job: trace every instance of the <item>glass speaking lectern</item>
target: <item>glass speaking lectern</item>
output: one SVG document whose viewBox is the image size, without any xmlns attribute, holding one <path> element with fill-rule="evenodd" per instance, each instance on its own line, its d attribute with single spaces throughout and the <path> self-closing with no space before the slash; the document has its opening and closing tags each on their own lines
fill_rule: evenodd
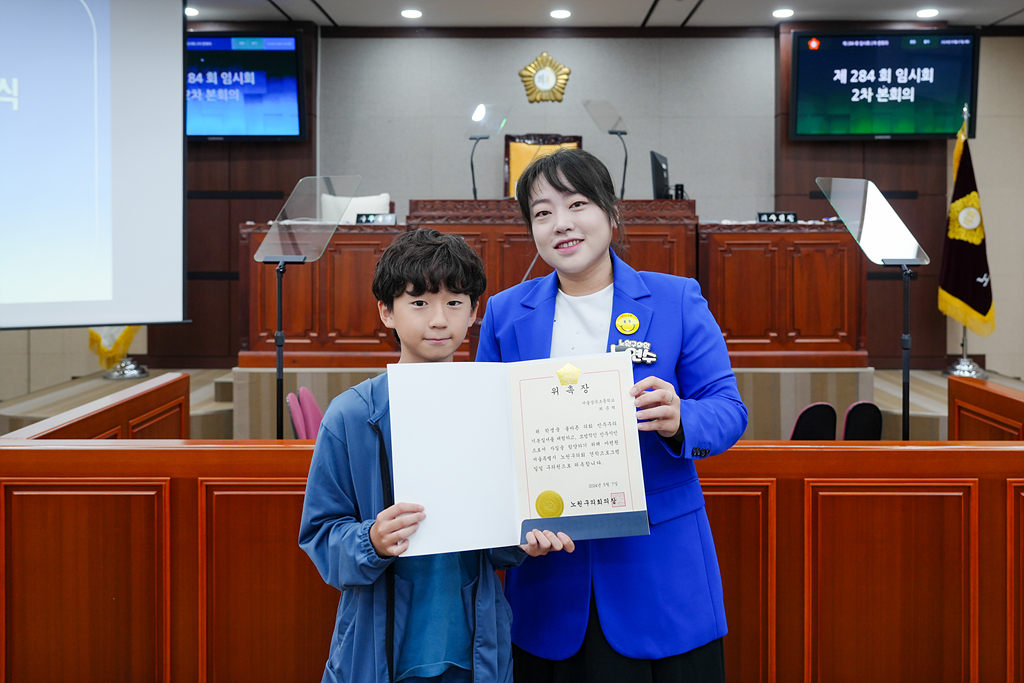
<svg viewBox="0 0 1024 683">
<path fill-rule="evenodd" d="M 817 177 L 816 182 L 869 260 L 878 265 L 901 268 L 903 283 L 903 333 L 901 339 L 902 361 L 902 440 L 909 440 L 910 355 L 911 341 L 909 326 L 909 284 L 914 275 L 909 266 L 929 265 L 930 259 L 874 183 L 864 179 Z"/>
<path fill-rule="evenodd" d="M 283 412 L 284 402 L 283 379 L 283 360 L 285 336 L 283 330 L 282 287 L 287 265 L 309 263 L 318 260 L 324 252 L 361 180 L 361 176 L 314 176 L 303 178 L 298 182 L 254 256 L 255 261 L 267 264 L 276 264 L 277 284 L 277 323 L 274 337 L 276 349 L 276 439 L 283 439 Z"/>
</svg>

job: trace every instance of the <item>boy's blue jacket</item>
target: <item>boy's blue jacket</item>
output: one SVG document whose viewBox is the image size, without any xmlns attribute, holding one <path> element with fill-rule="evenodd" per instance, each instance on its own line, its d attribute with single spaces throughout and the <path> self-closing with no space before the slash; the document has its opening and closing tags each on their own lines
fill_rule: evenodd
<svg viewBox="0 0 1024 683">
<path fill-rule="evenodd" d="M 593 590 L 603 633 L 614 650 L 631 658 L 656 659 L 681 654 L 727 634 L 719 567 L 694 460 L 725 451 L 743 434 L 748 414 L 738 392 L 722 333 L 694 280 L 657 273 L 635 271 L 612 253 L 614 289 L 608 344 L 647 344 L 655 357 L 634 365 L 634 381 L 653 375 L 672 384 L 681 400 L 681 418 L 685 441 L 680 450 L 654 432 L 639 433 L 651 535 L 578 542 L 573 554 L 557 553 L 527 560 L 506 576 L 506 589 L 516 617 L 513 641 L 527 651 L 547 659 L 564 660 L 577 652 L 583 642 Z M 488 299 L 476 360 L 509 362 L 549 357 L 558 281 L 554 273 L 515 286 Z M 621 332 L 616 320 L 629 313 L 638 325 Z"/>
<path fill-rule="evenodd" d="M 410 596 L 410 585 L 394 575 L 394 605 L 389 604 L 386 575 L 395 558 L 380 558 L 369 540 L 369 529 L 391 493 L 391 437 L 387 377 L 384 373 L 345 392 L 332 401 L 321 424 L 308 476 L 299 536 L 299 545 L 310 556 L 324 580 L 342 591 L 327 664 L 323 677 L 323 682 L 387 683 L 392 675 L 387 662 L 388 616 L 393 613 L 393 648 L 396 658 L 405 635 L 405 615 Z M 480 552 L 479 577 L 463 591 L 472 591 L 474 614 L 466 614 L 472 628 L 474 681 L 512 681 L 510 633 L 511 612 L 494 569 L 517 565 L 526 555 L 520 548 L 515 547 Z M 387 480 L 382 477 L 380 454 L 386 452 Z"/>
</svg>

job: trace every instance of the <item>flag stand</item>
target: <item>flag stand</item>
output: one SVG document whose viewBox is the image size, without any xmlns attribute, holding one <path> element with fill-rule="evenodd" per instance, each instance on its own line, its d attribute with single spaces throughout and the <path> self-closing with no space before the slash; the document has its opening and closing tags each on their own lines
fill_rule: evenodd
<svg viewBox="0 0 1024 683">
<path fill-rule="evenodd" d="M 980 332 L 987 325 L 989 334 L 994 327 L 994 308 L 992 304 L 987 261 L 983 235 L 976 241 L 966 237 L 977 229 L 983 230 L 977 187 L 967 141 L 967 126 L 970 115 L 966 102 L 963 108 L 963 124 L 957 135 L 953 174 L 954 184 L 950 207 L 950 231 L 946 238 L 939 287 L 939 310 L 962 323 L 962 356 L 942 373 L 947 376 L 968 377 L 986 379 L 989 375 L 967 355 L 967 329 L 964 316 L 974 314 L 982 318 L 983 326 L 974 330 Z M 954 274 L 963 275 L 964 267 L 950 269 L 951 274 L 947 279 L 947 266 L 965 261 L 972 265 L 966 277 L 967 285 Z M 978 289 L 975 283 L 980 283 L 982 290 Z M 955 226 L 960 234 L 952 232 Z M 964 173 L 959 172 L 964 163 Z"/>
<path fill-rule="evenodd" d="M 137 379 L 149 376 L 148 369 L 144 366 L 139 365 L 131 358 L 127 356 L 120 361 L 110 370 L 103 375 L 104 379 L 118 380 L 133 379 Z"/>
<path fill-rule="evenodd" d="M 968 357 L 967 344 L 967 328 L 963 325 L 963 335 L 961 344 L 962 348 L 962 355 L 957 362 L 953 364 L 944 370 L 943 374 L 947 376 L 966 377 L 971 377 L 979 379 L 987 379 L 988 375 L 974 360 Z"/>
</svg>

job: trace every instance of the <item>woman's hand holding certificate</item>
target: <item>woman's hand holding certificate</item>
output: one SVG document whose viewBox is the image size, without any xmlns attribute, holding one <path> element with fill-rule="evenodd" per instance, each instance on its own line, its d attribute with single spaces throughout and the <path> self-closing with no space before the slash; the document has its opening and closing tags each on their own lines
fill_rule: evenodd
<svg viewBox="0 0 1024 683">
<path fill-rule="evenodd" d="M 677 435 L 680 428 L 680 400 L 671 384 L 664 380 L 655 376 L 649 376 L 638 382 L 630 389 L 630 394 L 636 398 L 634 403 L 637 408 L 638 430 L 643 431 L 656 431 L 665 438 L 671 438 Z"/>
</svg>

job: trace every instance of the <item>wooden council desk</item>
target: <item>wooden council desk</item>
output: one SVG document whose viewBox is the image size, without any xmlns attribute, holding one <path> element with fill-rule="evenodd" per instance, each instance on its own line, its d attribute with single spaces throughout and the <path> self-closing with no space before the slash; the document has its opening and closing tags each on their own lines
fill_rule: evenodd
<svg viewBox="0 0 1024 683">
<path fill-rule="evenodd" d="M 864 262 L 850 234 L 840 225 L 699 225 L 693 200 L 627 200 L 621 204 L 627 234 L 625 260 L 636 269 L 697 278 L 726 338 L 734 367 L 867 367 L 867 353 L 864 344 Z M 371 287 L 374 268 L 382 252 L 400 231 L 422 227 L 462 235 L 484 260 L 489 294 L 517 285 L 527 273 L 536 278 L 552 271 L 541 259 L 529 268 L 537 252 L 513 200 L 411 200 L 406 227 L 340 226 L 318 262 L 289 267 L 283 280 L 284 360 L 287 367 L 381 368 L 401 355 L 391 332 L 380 322 Z M 254 263 L 253 256 L 270 228 L 265 224 L 242 225 L 239 271 L 243 334 L 239 367 L 271 367 L 275 366 L 276 279 L 273 265 Z M 455 356 L 460 362 L 474 358 L 478 325 Z M 481 317 L 488 297 L 481 298 Z"/>
</svg>

